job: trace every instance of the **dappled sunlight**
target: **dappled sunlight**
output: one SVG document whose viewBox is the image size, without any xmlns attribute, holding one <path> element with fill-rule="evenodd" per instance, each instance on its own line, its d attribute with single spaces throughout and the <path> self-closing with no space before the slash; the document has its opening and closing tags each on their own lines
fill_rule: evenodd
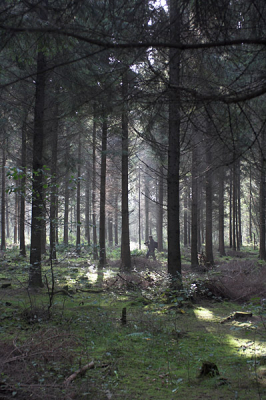
<svg viewBox="0 0 266 400">
<path fill-rule="evenodd" d="M 202 307 L 199 307 L 194 310 L 194 313 L 197 319 L 202 320 L 208 320 L 212 321 L 218 318 L 213 314 L 213 312 L 206 308 Z"/>
<path fill-rule="evenodd" d="M 224 339 L 233 350 L 237 352 L 239 356 L 243 356 L 249 358 L 251 358 L 259 364 L 261 358 L 265 358 L 266 352 L 266 344 L 264 341 L 260 341 L 261 337 L 256 337 L 255 334 L 253 339 L 246 337 L 243 338 L 237 337 L 233 334 L 226 334 Z M 238 328 L 232 327 L 232 332 Z"/>
<path fill-rule="evenodd" d="M 90 267 L 88 271 L 85 275 L 87 276 L 89 282 L 93 284 L 93 283 L 97 283 L 99 280 L 99 275 L 101 275 L 101 280 L 108 279 L 112 277 L 113 276 L 113 272 L 109 269 L 101 270 L 103 271 L 98 271 L 98 269 L 94 267 Z"/>
</svg>

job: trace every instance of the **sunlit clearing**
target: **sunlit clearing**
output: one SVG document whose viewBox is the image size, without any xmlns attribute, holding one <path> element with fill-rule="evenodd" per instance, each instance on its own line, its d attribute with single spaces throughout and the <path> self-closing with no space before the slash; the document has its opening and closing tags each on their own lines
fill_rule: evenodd
<svg viewBox="0 0 266 400">
<path fill-rule="evenodd" d="M 260 358 L 260 357 L 265 355 L 266 353 L 266 347 L 265 342 L 258 340 L 254 340 L 246 338 L 241 338 L 235 337 L 231 335 L 226 335 L 226 340 L 231 347 L 242 356 L 245 356 L 251 358 L 251 357 Z M 230 329 L 238 329 L 234 327 L 233 327 Z"/>
<path fill-rule="evenodd" d="M 215 319 L 213 312 L 206 308 L 201 307 L 194 310 L 194 312 L 195 314 L 198 319 L 207 320 L 211 320 Z"/>
<path fill-rule="evenodd" d="M 88 281 L 92 282 L 90 283 L 95 283 L 97 281 L 98 275 L 97 270 L 93 271 L 90 271 L 86 273 L 87 278 L 88 276 Z"/>
<path fill-rule="evenodd" d="M 93 267 L 90 267 L 88 272 L 86 274 L 87 277 L 89 282 L 92 283 L 98 282 L 97 281 L 98 277 L 98 273 L 97 268 Z M 111 277 L 113 274 L 113 272 L 109 269 L 103 271 L 103 279 L 107 279 Z"/>
</svg>

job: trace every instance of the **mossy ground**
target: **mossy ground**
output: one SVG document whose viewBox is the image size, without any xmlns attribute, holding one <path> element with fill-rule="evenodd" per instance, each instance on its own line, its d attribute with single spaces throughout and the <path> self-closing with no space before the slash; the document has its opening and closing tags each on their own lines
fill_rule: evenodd
<svg viewBox="0 0 266 400">
<path fill-rule="evenodd" d="M 104 270 L 100 280 L 105 286 L 100 285 L 96 269 L 86 257 L 63 260 L 54 266 L 56 290 L 67 286 L 68 296 L 63 291 L 55 295 L 51 309 L 47 312 L 49 301 L 46 287 L 35 292 L 27 290 L 28 270 L 27 260 L 22 260 L 7 254 L 6 260 L 2 262 L 0 273 L 0 283 L 11 283 L 11 287 L 0 289 L 1 324 L 0 329 L 0 399 L 119 399 L 124 400 L 195 399 L 266 399 L 266 331 L 263 308 L 260 301 L 241 304 L 214 299 L 197 298 L 192 301 L 176 297 L 169 305 L 162 294 L 163 290 L 155 284 L 139 290 L 137 284 L 129 290 L 122 282 L 120 286 L 114 284 L 117 271 L 114 265 Z M 203 361 L 211 361 L 217 365 L 220 374 L 214 377 L 198 378 Z M 224 319 L 237 310 L 252 311 L 253 317 L 243 322 L 229 320 L 221 324 Z M 73 372 L 92 361 L 96 367 L 88 370 L 83 376 L 78 375 L 66 388 L 64 382 Z M 124 307 L 127 311 L 127 324 L 121 324 L 121 312 Z M 42 269 L 50 277 L 49 262 Z"/>
</svg>

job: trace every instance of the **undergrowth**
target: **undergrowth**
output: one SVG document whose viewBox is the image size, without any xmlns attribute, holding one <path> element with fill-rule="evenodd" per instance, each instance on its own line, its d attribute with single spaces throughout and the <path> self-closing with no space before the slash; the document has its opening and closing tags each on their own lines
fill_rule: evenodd
<svg viewBox="0 0 266 400">
<path fill-rule="evenodd" d="M 1 269 L 0 285 L 11 284 L 0 289 L 1 326 L 0 331 L 0 399 L 7 399 L 134 399 L 152 400 L 163 399 L 266 399 L 266 332 L 264 290 L 262 279 L 264 267 L 248 260 L 223 260 L 213 269 L 203 273 L 184 266 L 183 271 L 184 290 L 178 293 L 168 289 L 168 277 L 161 263 L 147 260 L 139 255 L 134 256 L 134 271 L 130 275 L 119 272 L 119 262 L 111 261 L 100 277 L 94 264 L 86 255 L 76 257 L 65 253 L 54 267 L 55 293 L 51 309 L 48 314 L 49 298 L 46 287 L 37 291 L 27 289 L 27 262 L 7 255 Z M 219 374 L 212 377 L 200 377 L 201 368 L 206 361 L 217 365 Z M 241 321 L 233 319 L 234 311 L 247 311 L 253 314 L 248 319 Z M 48 262 L 44 261 L 43 270 L 51 287 Z M 121 320 L 123 308 L 126 313 L 125 321 Z M 241 296 L 241 304 L 235 301 Z"/>
</svg>

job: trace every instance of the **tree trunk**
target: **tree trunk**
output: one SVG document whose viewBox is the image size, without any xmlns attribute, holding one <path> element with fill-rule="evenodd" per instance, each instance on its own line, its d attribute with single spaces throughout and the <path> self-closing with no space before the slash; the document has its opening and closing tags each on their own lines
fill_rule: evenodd
<svg viewBox="0 0 266 400">
<path fill-rule="evenodd" d="M 235 252 L 237 248 L 237 181 L 236 162 L 236 156 L 234 152 L 233 172 L 232 191 L 232 247 Z"/>
<path fill-rule="evenodd" d="M 81 139 L 80 134 L 79 132 L 78 141 L 78 160 L 77 181 L 77 199 L 76 220 L 76 248 L 77 254 L 81 254 L 80 253 L 81 240 L 80 242 L 81 235 L 80 231 L 81 229 L 81 179 Z"/>
<path fill-rule="evenodd" d="M 99 267 L 102 268 L 106 265 L 106 252 L 105 235 L 106 231 L 105 220 L 106 196 L 106 173 L 107 139 L 107 122 L 105 112 L 103 114 L 102 137 L 101 160 L 101 172 L 100 195 L 100 215 L 99 238 L 100 253 L 99 262 Z"/>
<path fill-rule="evenodd" d="M 233 211 L 233 200 L 232 202 L 233 196 L 233 176 L 232 169 L 230 169 L 230 177 L 229 196 L 229 247 L 232 248 L 233 248 L 233 226 L 232 222 L 233 214 L 232 209 Z"/>
<path fill-rule="evenodd" d="M 37 69 L 36 88 L 35 101 L 34 120 L 33 143 L 32 184 L 32 211 L 31 234 L 30 264 L 29 275 L 29 287 L 41 287 L 42 285 L 41 252 L 42 248 L 42 232 L 43 210 L 43 153 L 44 131 L 44 118 L 45 96 L 45 85 L 46 75 L 45 71 L 46 65 L 45 54 L 39 49 L 37 59 Z"/>
<path fill-rule="evenodd" d="M 186 178 L 184 184 L 186 185 L 184 189 L 184 247 L 187 247 L 188 245 L 188 190 L 187 185 L 188 187 L 188 182 Z"/>
<path fill-rule="evenodd" d="M 191 267 L 195 267 L 198 266 L 198 175 L 198 155 L 197 144 L 194 144 L 192 150 L 192 194 L 191 217 Z"/>
<path fill-rule="evenodd" d="M 9 239 L 10 235 L 9 230 L 9 208 L 8 195 L 9 194 L 5 193 L 6 198 L 5 202 L 6 208 L 5 206 L 6 216 L 6 239 Z"/>
<path fill-rule="evenodd" d="M 250 174 L 249 185 L 249 238 L 248 242 L 252 244 L 252 168 L 250 164 L 249 176 Z"/>
<path fill-rule="evenodd" d="M 226 255 L 225 251 L 224 238 L 224 167 L 221 167 L 219 173 L 219 250 L 220 256 L 224 256 Z"/>
<path fill-rule="evenodd" d="M 6 246 L 6 217 L 5 213 L 6 205 L 6 193 L 5 189 L 6 185 L 6 171 L 5 167 L 6 163 L 6 140 L 4 136 L 3 140 L 2 149 L 2 182 L 1 203 L 1 250 L 5 250 Z"/>
<path fill-rule="evenodd" d="M 261 141 L 260 145 L 261 153 L 260 160 L 261 158 L 260 165 L 260 195 L 259 199 L 260 209 L 260 245 L 259 256 L 261 260 L 266 260 L 265 238 L 265 218 L 266 214 L 265 207 L 265 197 L 266 193 L 265 186 L 265 179 L 266 171 L 265 173 L 266 166 L 264 154 L 265 140 L 265 134 L 264 129 L 262 129 L 261 134 Z"/>
<path fill-rule="evenodd" d="M 147 174 L 146 173 L 145 180 L 145 241 L 149 241 L 148 240 L 150 233 L 150 229 L 149 212 L 149 178 Z"/>
<path fill-rule="evenodd" d="M 127 272 L 131 271 L 130 239 L 129 236 L 129 218 L 128 195 L 128 182 L 129 166 L 128 168 L 129 160 L 129 147 L 128 124 L 128 80 L 127 71 L 123 74 L 122 81 L 122 97 L 123 101 L 122 118 L 122 226 L 121 249 L 121 265 L 123 270 Z"/>
<path fill-rule="evenodd" d="M 163 173 L 163 166 L 161 165 L 159 169 L 159 182 L 158 187 L 159 191 L 158 196 L 158 208 L 157 227 L 157 235 L 158 247 L 158 251 L 162 252 L 163 250 L 163 198 L 164 194 L 163 181 L 164 176 Z"/>
<path fill-rule="evenodd" d="M 242 245 L 242 230 L 241 211 L 241 180 L 240 182 L 241 176 L 241 167 L 240 158 L 237 163 L 237 202 L 238 220 L 238 243 L 237 247 L 239 251 Z"/>
<path fill-rule="evenodd" d="M 86 195 L 85 204 L 86 209 L 85 216 L 85 237 L 89 247 L 91 243 L 90 230 L 90 188 L 90 167 L 88 162 L 87 164 L 86 183 Z"/>
<path fill-rule="evenodd" d="M 138 165 L 138 234 L 139 250 L 141 250 L 141 215 L 141 181 L 140 176 L 141 178 L 140 169 L 140 165 Z"/>
<path fill-rule="evenodd" d="M 68 238 L 69 226 L 68 228 L 69 222 L 69 172 L 67 169 L 65 180 L 64 200 L 64 245 L 67 246 L 68 246 L 69 236 Z"/>
<path fill-rule="evenodd" d="M 14 234 L 13 236 L 14 244 L 17 244 L 18 240 L 18 210 L 18 194 L 16 191 L 15 196 L 14 213 Z"/>
<path fill-rule="evenodd" d="M 26 149 L 27 133 L 26 129 L 27 125 L 26 126 L 27 115 L 25 115 L 23 120 L 22 127 L 22 136 L 21 140 L 22 144 L 21 157 L 21 164 L 22 176 L 21 181 L 20 204 L 20 227 L 19 231 L 20 241 L 20 255 L 25 257 L 26 255 L 25 236 L 25 204 L 26 182 Z"/>
<path fill-rule="evenodd" d="M 93 125 L 93 168 L 92 189 L 92 214 L 93 234 L 93 259 L 96 260 L 98 259 L 97 243 L 97 239 L 96 218 L 96 105 L 94 104 L 93 110 L 94 114 Z"/>
<path fill-rule="evenodd" d="M 56 97 L 54 106 L 52 123 L 51 128 L 51 144 L 52 148 L 51 154 L 52 158 L 51 163 L 51 172 L 50 205 L 50 259 L 55 261 L 56 257 L 56 227 L 58 223 L 56 219 L 57 201 L 57 161 L 58 153 L 57 155 L 58 147 L 58 102 Z"/>
<path fill-rule="evenodd" d="M 206 261 L 210 267 L 214 265 L 213 253 L 212 234 L 212 204 L 213 200 L 212 187 L 212 158 L 211 149 L 206 142 L 206 240 L 205 247 L 206 257 Z"/>
<path fill-rule="evenodd" d="M 113 247 L 113 217 L 112 212 L 108 212 L 108 242 L 110 247 Z"/>
<path fill-rule="evenodd" d="M 118 246 L 118 240 L 119 242 L 118 233 L 118 189 L 117 192 L 115 194 L 115 208 L 114 225 L 114 234 L 115 246 Z"/>
<path fill-rule="evenodd" d="M 168 219 L 168 272 L 172 277 L 172 286 L 176 288 L 182 288 L 181 265 L 180 240 L 179 201 L 179 178 L 180 174 L 179 170 L 180 158 L 180 128 L 181 118 L 180 113 L 181 109 L 180 94 L 178 88 L 180 84 L 180 74 L 181 54 L 179 49 L 170 48 L 169 53 L 169 126 L 168 149 L 168 178 L 167 182 L 168 190 L 168 211 L 167 215 Z M 169 0 L 170 6 L 170 41 L 172 44 L 180 42 L 181 30 L 181 14 L 179 2 L 175 0 Z"/>
</svg>

